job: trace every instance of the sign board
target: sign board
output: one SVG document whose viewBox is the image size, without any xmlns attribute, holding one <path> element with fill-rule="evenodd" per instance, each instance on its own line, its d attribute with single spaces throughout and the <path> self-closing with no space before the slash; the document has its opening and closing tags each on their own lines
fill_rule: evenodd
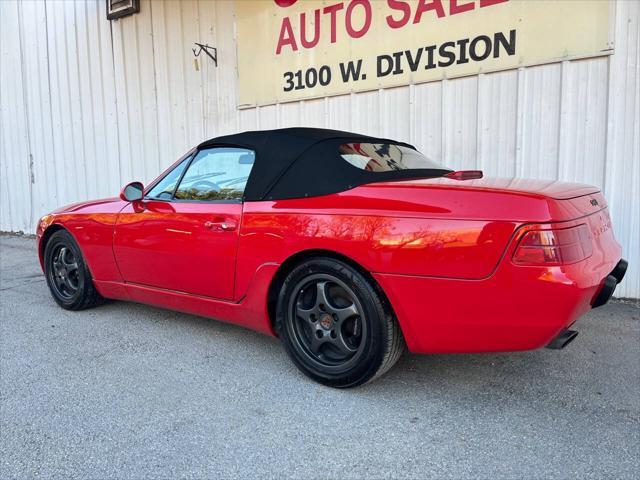
<svg viewBox="0 0 640 480">
<path fill-rule="evenodd" d="M 610 54 L 613 48 L 610 21 L 614 2 L 603 0 L 244 0 L 236 2 L 238 63 L 240 92 L 239 107 L 247 107 L 398 86 L 591 56 Z"/>
</svg>

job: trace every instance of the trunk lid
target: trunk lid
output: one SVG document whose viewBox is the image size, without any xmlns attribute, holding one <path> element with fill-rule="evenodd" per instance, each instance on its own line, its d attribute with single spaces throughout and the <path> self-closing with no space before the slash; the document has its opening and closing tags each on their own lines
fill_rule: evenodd
<svg viewBox="0 0 640 480">
<path fill-rule="evenodd" d="M 400 181 L 378 182 L 364 185 L 340 195 L 341 200 L 340 205 L 344 208 L 344 198 L 353 195 L 366 196 L 370 207 L 377 206 L 381 210 L 391 209 L 396 215 L 417 216 L 445 217 L 453 219 L 474 219 L 534 223 L 540 223 L 570 220 L 594 213 L 606 207 L 606 202 L 597 187 L 582 184 L 545 180 L 490 178 L 485 178 L 474 180 L 459 180 L 444 178 L 432 178 Z"/>
<path fill-rule="evenodd" d="M 426 186 L 434 188 L 453 188 L 461 190 L 466 190 L 499 192 L 546 197 L 561 200 L 569 199 L 599 192 L 599 188 L 589 185 L 551 180 L 500 178 L 485 178 L 473 180 L 458 180 L 443 178 L 434 178 L 396 182 L 381 182 L 377 185 L 400 185 L 418 188 Z"/>
</svg>

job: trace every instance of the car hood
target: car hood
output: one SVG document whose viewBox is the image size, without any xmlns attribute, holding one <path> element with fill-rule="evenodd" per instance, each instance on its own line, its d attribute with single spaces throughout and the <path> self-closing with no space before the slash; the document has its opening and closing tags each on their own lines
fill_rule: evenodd
<svg viewBox="0 0 640 480">
<path fill-rule="evenodd" d="M 88 201 L 71 204 L 57 209 L 50 213 L 55 214 L 86 213 L 97 212 L 106 212 L 110 211 L 117 212 L 127 203 L 116 197 L 111 198 L 108 198 Z"/>
</svg>

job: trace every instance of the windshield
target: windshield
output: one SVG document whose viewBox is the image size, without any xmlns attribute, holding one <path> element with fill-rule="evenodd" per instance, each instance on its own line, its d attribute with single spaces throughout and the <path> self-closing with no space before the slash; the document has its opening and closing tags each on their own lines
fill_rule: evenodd
<svg viewBox="0 0 640 480">
<path fill-rule="evenodd" d="M 426 157 L 419 152 L 408 147 L 400 145 L 385 143 L 348 143 L 340 145 L 339 150 L 342 158 L 352 165 L 366 171 L 377 172 L 383 172 L 413 169 L 423 169 L 450 170 L 434 161 Z"/>
</svg>

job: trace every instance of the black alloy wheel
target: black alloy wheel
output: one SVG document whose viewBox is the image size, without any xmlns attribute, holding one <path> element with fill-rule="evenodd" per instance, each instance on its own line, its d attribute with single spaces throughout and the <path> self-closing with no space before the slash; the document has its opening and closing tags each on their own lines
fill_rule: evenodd
<svg viewBox="0 0 640 480">
<path fill-rule="evenodd" d="M 52 254 L 52 275 L 54 287 L 61 298 L 70 299 L 77 293 L 79 286 L 79 267 L 73 251 L 68 247 L 63 244 L 58 244 Z"/>
<path fill-rule="evenodd" d="M 313 379 L 326 385 L 343 388 L 357 386 L 383 374 L 396 362 L 402 352 L 404 344 L 398 324 L 383 296 L 370 281 L 352 266 L 332 258 L 321 257 L 308 260 L 292 270 L 283 283 L 278 302 L 276 325 L 288 354 L 301 371 Z"/>
<path fill-rule="evenodd" d="M 67 230 L 58 230 L 48 239 L 45 246 L 44 257 L 45 277 L 51 293 L 55 301 L 63 308 L 70 310 L 80 310 L 96 306 L 104 301 L 95 288 L 90 273 L 80 249 L 75 240 Z"/>
<path fill-rule="evenodd" d="M 289 308 L 291 309 L 290 317 L 295 335 L 293 337 L 298 347 L 307 354 L 309 360 L 323 367 L 343 370 L 356 361 L 364 346 L 362 340 L 367 327 L 363 314 L 363 308 L 354 291 L 338 278 L 329 274 L 316 274 L 305 277 L 294 288 L 295 295 L 291 296 Z"/>
</svg>

